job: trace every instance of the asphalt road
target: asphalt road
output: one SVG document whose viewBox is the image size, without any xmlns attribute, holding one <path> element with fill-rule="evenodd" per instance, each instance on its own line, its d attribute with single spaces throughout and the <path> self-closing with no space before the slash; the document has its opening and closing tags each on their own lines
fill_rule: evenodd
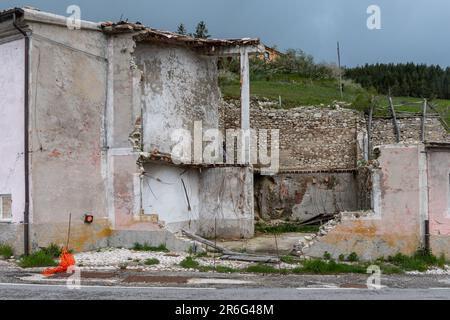
<svg viewBox="0 0 450 320">
<path fill-rule="evenodd" d="M 245 300 L 267 300 L 290 299 L 308 300 L 323 299 L 337 299 L 350 300 L 355 299 L 372 300 L 385 299 L 392 300 L 415 299 L 450 299 L 450 288 L 406 289 L 397 289 L 387 288 L 376 290 L 345 288 L 249 288 L 236 286 L 224 288 L 208 287 L 204 288 L 188 287 L 135 287 L 113 286 L 83 286 L 79 289 L 69 289 L 64 285 L 8 283 L 1 283 L 0 288 L 0 299 L 42 299 L 46 300 L 59 299 L 91 300 L 112 299 L 148 299 L 155 300 L 159 299 L 172 300 L 201 299 L 228 300 L 232 299 Z"/>
</svg>

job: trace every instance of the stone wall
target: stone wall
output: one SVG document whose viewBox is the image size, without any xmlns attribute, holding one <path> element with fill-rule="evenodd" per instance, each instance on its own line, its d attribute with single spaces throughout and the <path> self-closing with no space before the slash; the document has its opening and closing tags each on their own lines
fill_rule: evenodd
<svg viewBox="0 0 450 320">
<path fill-rule="evenodd" d="M 372 128 L 372 145 L 375 146 L 386 144 L 392 144 L 396 142 L 393 122 L 391 118 L 374 118 Z M 401 142 L 409 143 L 413 143 L 415 144 L 419 142 L 421 138 L 421 116 L 415 117 L 402 117 L 397 119 L 400 132 L 400 138 Z M 440 122 L 439 117 L 431 116 L 426 119 L 425 128 L 425 141 L 442 142 L 446 142 L 450 141 L 450 136 Z"/>
<path fill-rule="evenodd" d="M 280 129 L 280 170 L 294 170 L 298 169 L 307 170 L 351 169 L 356 167 L 358 154 L 357 147 L 357 131 L 365 129 L 364 119 L 359 112 L 335 106 L 325 107 L 299 107 L 287 110 L 283 109 L 275 109 L 269 103 L 261 101 L 252 101 L 250 116 L 251 128 L 258 129 Z M 234 100 L 223 103 L 220 110 L 221 118 L 220 125 L 222 129 L 240 128 L 240 115 L 239 102 Z"/>
<path fill-rule="evenodd" d="M 252 100 L 250 116 L 251 128 L 258 129 L 280 129 L 280 170 L 319 170 L 352 169 L 357 168 L 358 161 L 364 159 L 364 144 L 363 140 L 367 130 L 366 120 L 362 113 L 354 110 L 342 108 L 338 105 L 297 107 L 290 109 L 276 109 L 277 103 L 261 100 Z M 392 119 L 387 118 L 374 118 L 372 126 L 372 146 L 395 143 L 395 134 Z M 401 138 L 401 142 L 417 144 L 420 140 L 421 117 L 403 117 L 398 118 Z M 219 110 L 221 118 L 219 124 L 221 129 L 240 128 L 240 112 L 239 101 L 231 100 L 223 103 Z M 426 141 L 446 142 L 450 141 L 450 136 L 436 116 L 429 116 L 426 121 Z"/>
</svg>

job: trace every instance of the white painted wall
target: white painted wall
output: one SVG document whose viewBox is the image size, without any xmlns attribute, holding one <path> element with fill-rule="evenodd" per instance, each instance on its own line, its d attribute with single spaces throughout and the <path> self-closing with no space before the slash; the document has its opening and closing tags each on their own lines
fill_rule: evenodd
<svg viewBox="0 0 450 320">
<path fill-rule="evenodd" d="M 218 128 L 218 108 L 220 97 L 218 82 L 217 59 L 213 57 L 202 56 L 186 48 L 142 43 L 138 43 L 135 52 L 137 62 L 139 67 L 143 72 L 143 133 L 144 151 L 152 152 L 155 148 L 161 152 L 170 153 L 172 144 L 171 135 L 175 129 L 185 129 L 192 130 L 194 121 L 202 121 L 204 131 L 209 128 Z"/>
<path fill-rule="evenodd" d="M 25 196 L 24 195 L 24 55 L 25 51 L 24 40 L 23 39 L 5 43 L 0 45 L 0 194 L 12 194 L 12 204 L 13 222 L 18 222 L 23 221 L 24 203 Z"/>
<path fill-rule="evenodd" d="M 193 227 L 195 226 L 199 217 L 199 201 L 200 197 L 199 193 L 200 189 L 199 174 L 198 170 L 194 169 L 186 170 L 183 168 L 161 164 L 145 165 L 145 175 L 143 181 L 142 203 L 145 214 L 158 214 L 159 220 L 164 222 L 168 229 L 174 231 L 180 228 L 190 228 L 189 223 Z M 190 202 L 191 210 L 189 212 L 186 196 L 181 179 L 183 179 Z"/>
</svg>

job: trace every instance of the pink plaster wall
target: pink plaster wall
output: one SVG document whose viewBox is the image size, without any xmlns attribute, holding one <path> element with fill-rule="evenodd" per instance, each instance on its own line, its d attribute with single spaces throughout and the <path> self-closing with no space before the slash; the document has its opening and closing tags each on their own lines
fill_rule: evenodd
<svg viewBox="0 0 450 320">
<path fill-rule="evenodd" d="M 450 212 L 449 208 L 450 196 L 449 184 L 450 164 L 450 150 L 439 149 L 428 149 L 428 185 L 429 189 L 428 196 L 429 199 L 428 210 L 430 224 L 431 244 L 432 249 L 435 254 L 439 254 L 444 253 L 448 258 L 450 255 Z"/>
<path fill-rule="evenodd" d="M 386 257 L 400 252 L 408 255 L 414 253 L 420 245 L 420 211 L 419 168 L 419 152 L 417 146 L 390 145 L 380 147 L 381 154 L 378 160 L 380 167 L 380 185 L 381 199 L 380 212 L 376 212 L 369 215 L 357 218 L 350 214 L 344 214 L 340 223 L 305 252 L 308 255 L 321 257 L 326 250 L 336 257 L 340 254 L 347 255 L 355 251 L 363 260 L 371 260 L 382 256 Z"/>
</svg>

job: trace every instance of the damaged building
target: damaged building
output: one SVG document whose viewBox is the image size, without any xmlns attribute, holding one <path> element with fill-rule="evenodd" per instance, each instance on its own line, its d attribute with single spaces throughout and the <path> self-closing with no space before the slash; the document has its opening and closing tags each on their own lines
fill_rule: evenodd
<svg viewBox="0 0 450 320">
<path fill-rule="evenodd" d="M 369 117 L 358 111 L 341 107 L 338 103 L 327 106 L 311 106 L 294 108 L 287 110 L 279 109 L 276 102 L 254 99 L 251 104 L 250 115 L 252 127 L 276 128 L 280 129 L 280 165 L 278 173 L 272 176 L 260 175 L 255 166 L 255 215 L 257 219 L 270 224 L 307 222 L 321 216 L 334 218 L 321 226 L 319 232 L 300 238 L 293 252 L 300 256 L 322 257 L 327 252 L 334 258 L 354 252 L 363 259 L 370 260 L 399 253 L 412 254 L 419 248 L 429 248 L 437 255 L 441 254 L 450 255 L 450 135 L 445 123 L 437 114 L 431 112 L 425 116 L 416 114 Z M 221 127 L 231 128 L 240 126 L 238 101 L 230 100 L 221 105 Z"/>
<path fill-rule="evenodd" d="M 81 21 L 79 29 L 67 28 L 67 18 L 29 8 L 18 8 L 0 12 L 0 119 L 1 137 L 0 198 L 2 206 L 0 226 L 0 241 L 13 244 L 17 252 L 28 252 L 52 243 L 65 244 L 69 220 L 71 216 L 70 245 L 76 250 L 86 250 L 107 246 L 131 246 L 135 241 L 157 245 L 164 243 L 171 249 L 186 250 L 189 244 L 173 235 L 184 228 L 203 236 L 252 237 L 254 229 L 253 206 L 253 174 L 250 165 L 210 164 L 201 162 L 176 164 L 170 156 L 171 131 L 181 128 L 192 130 L 195 121 L 202 121 L 203 129 L 218 128 L 220 93 L 218 82 L 217 59 L 222 56 L 240 56 L 241 64 L 243 125 L 248 127 L 249 87 L 248 55 L 263 52 L 258 39 L 198 39 L 148 28 L 139 23 L 96 23 Z"/>
<path fill-rule="evenodd" d="M 336 257 L 353 252 L 368 260 L 401 252 L 409 255 L 420 247 L 429 247 L 434 253 L 450 255 L 450 136 L 435 115 L 367 119 L 362 113 L 339 105 L 300 107 L 288 110 L 278 109 L 271 101 L 250 101 L 249 56 L 264 54 L 264 46 L 256 39 L 199 39 L 149 28 L 139 23 L 96 23 L 81 21 L 80 29 L 67 28 L 67 18 L 24 7 L 0 12 L 0 151 L 0 241 L 13 244 L 17 252 L 28 252 L 52 243 L 66 244 L 69 216 L 71 220 L 70 245 L 77 251 L 109 246 L 126 247 L 136 242 L 158 245 L 164 243 L 172 250 L 186 250 L 192 244 L 177 235 L 183 228 L 204 237 L 249 238 L 254 236 L 254 220 L 302 222 L 323 214 L 334 217 L 316 233 L 300 239 L 294 250 L 298 255 L 322 257 L 325 251 Z M 258 128 L 279 130 L 279 171 L 270 175 L 262 174 L 262 168 L 249 162 L 239 164 L 224 162 L 211 163 L 194 157 L 192 162 L 180 162 L 172 157 L 173 130 L 204 131 L 215 129 Z M 241 97 L 239 101 L 223 101 L 218 83 L 218 58 L 232 56 L 240 57 Z"/>
</svg>

